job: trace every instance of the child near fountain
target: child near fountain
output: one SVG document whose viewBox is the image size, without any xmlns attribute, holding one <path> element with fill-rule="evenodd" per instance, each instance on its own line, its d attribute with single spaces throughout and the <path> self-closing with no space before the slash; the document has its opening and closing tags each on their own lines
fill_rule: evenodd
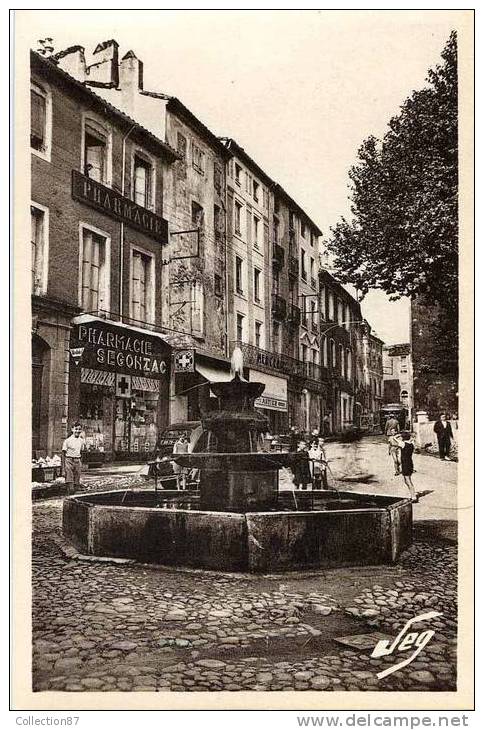
<svg viewBox="0 0 484 730">
<path fill-rule="evenodd" d="M 309 462 L 308 448 L 306 442 L 302 440 L 300 440 L 297 447 L 296 458 L 293 467 L 293 483 L 295 484 L 296 488 L 306 490 L 308 485 L 311 484 L 312 480 Z"/>
<path fill-rule="evenodd" d="M 388 438 L 388 448 L 389 454 L 393 460 L 395 471 L 395 476 L 398 476 L 401 472 L 401 455 L 400 450 L 399 437 L 397 432 L 394 428 L 389 431 Z"/>
<path fill-rule="evenodd" d="M 412 476 L 414 469 L 412 456 L 414 451 L 414 443 L 412 439 L 412 435 L 408 432 L 403 432 L 398 436 L 393 437 L 401 450 L 401 473 L 404 478 L 405 485 L 406 485 L 410 492 L 412 502 L 417 502 L 418 500 L 412 480 L 411 476 Z"/>
<path fill-rule="evenodd" d="M 312 471 L 313 481 L 313 489 L 328 489 L 326 467 L 326 458 L 324 450 L 324 440 L 320 438 L 314 438 L 309 451 L 309 457 Z"/>
</svg>

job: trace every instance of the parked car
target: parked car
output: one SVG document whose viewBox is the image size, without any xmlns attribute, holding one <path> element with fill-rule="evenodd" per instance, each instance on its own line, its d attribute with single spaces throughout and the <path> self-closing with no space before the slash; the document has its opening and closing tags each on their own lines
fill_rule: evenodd
<svg viewBox="0 0 484 730">
<path fill-rule="evenodd" d="M 149 469 L 148 476 L 156 476 L 161 482 L 161 486 L 169 489 L 176 487 L 176 476 L 173 467 L 173 461 L 172 457 L 175 444 L 182 435 L 186 436 L 188 440 L 188 452 L 191 453 L 202 434 L 202 426 L 200 421 L 186 421 L 170 424 L 165 430 L 160 433 L 155 450 L 149 462 Z"/>
</svg>

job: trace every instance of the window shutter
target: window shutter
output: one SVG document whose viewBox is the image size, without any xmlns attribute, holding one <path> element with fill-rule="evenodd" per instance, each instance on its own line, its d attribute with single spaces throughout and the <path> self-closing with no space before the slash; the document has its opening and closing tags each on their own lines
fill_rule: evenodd
<svg viewBox="0 0 484 730">
<path fill-rule="evenodd" d="M 31 90 L 31 135 L 35 148 L 43 147 L 45 141 L 46 111 L 46 101 L 44 97 L 33 90 Z"/>
</svg>

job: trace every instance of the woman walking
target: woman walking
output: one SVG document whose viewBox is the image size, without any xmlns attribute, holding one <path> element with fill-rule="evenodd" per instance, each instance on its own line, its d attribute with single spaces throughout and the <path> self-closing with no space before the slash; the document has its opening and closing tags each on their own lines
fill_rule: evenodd
<svg viewBox="0 0 484 730">
<path fill-rule="evenodd" d="M 418 500 L 412 480 L 412 475 L 414 470 L 413 461 L 414 444 L 410 432 L 402 432 L 399 438 L 396 437 L 397 442 L 401 450 L 401 473 L 404 478 L 405 484 L 409 490 L 412 502 L 417 502 Z"/>
</svg>

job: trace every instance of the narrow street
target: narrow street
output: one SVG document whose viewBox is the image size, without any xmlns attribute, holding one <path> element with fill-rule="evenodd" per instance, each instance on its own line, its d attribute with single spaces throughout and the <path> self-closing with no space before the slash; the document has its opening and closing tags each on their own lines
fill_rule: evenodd
<svg viewBox="0 0 484 730">
<path fill-rule="evenodd" d="M 415 457 L 417 492 L 429 491 L 415 507 L 414 543 L 397 564 L 260 576 L 235 575 L 86 558 L 69 549 L 61 534 L 62 499 L 55 499 L 33 503 L 33 690 L 38 691 L 229 691 L 338 690 L 453 691 L 456 685 L 455 655 L 457 630 L 456 465 L 424 455 Z M 363 647 L 341 644 L 334 639 L 379 631 L 393 639 L 409 619 L 434 609 L 443 614 L 415 630 L 434 629 L 436 635 L 410 665 L 378 680 L 377 673 L 401 660 L 402 654 L 371 659 L 370 654 L 379 637 L 371 637 Z M 371 437 L 357 444 L 355 453 L 373 477 L 366 485 L 338 483 L 338 488 L 405 495 L 402 477 L 393 477 L 391 463 L 382 437 Z M 95 489 L 128 486 L 136 481 L 136 475 L 126 469 L 117 475 L 86 475 L 86 482 Z M 327 452 L 335 478 L 343 476 L 347 447 L 328 443 Z M 287 474 L 281 477 L 281 488 L 287 488 L 290 481 Z"/>
<path fill-rule="evenodd" d="M 328 443 L 325 448 L 330 469 L 329 478 L 329 486 L 373 494 L 386 494 L 408 496 L 408 491 L 404 484 L 403 477 L 394 475 L 392 460 L 388 453 L 387 443 L 383 436 L 369 436 L 354 444 Z M 457 462 L 447 462 L 430 455 L 416 453 L 413 457 L 415 472 L 412 478 L 417 493 L 425 493 L 414 507 L 414 520 L 457 520 Z M 344 478 L 356 461 L 359 471 L 372 476 L 364 482 L 345 482 Z M 291 476 L 287 471 L 281 481 L 281 489 L 293 488 Z"/>
</svg>

